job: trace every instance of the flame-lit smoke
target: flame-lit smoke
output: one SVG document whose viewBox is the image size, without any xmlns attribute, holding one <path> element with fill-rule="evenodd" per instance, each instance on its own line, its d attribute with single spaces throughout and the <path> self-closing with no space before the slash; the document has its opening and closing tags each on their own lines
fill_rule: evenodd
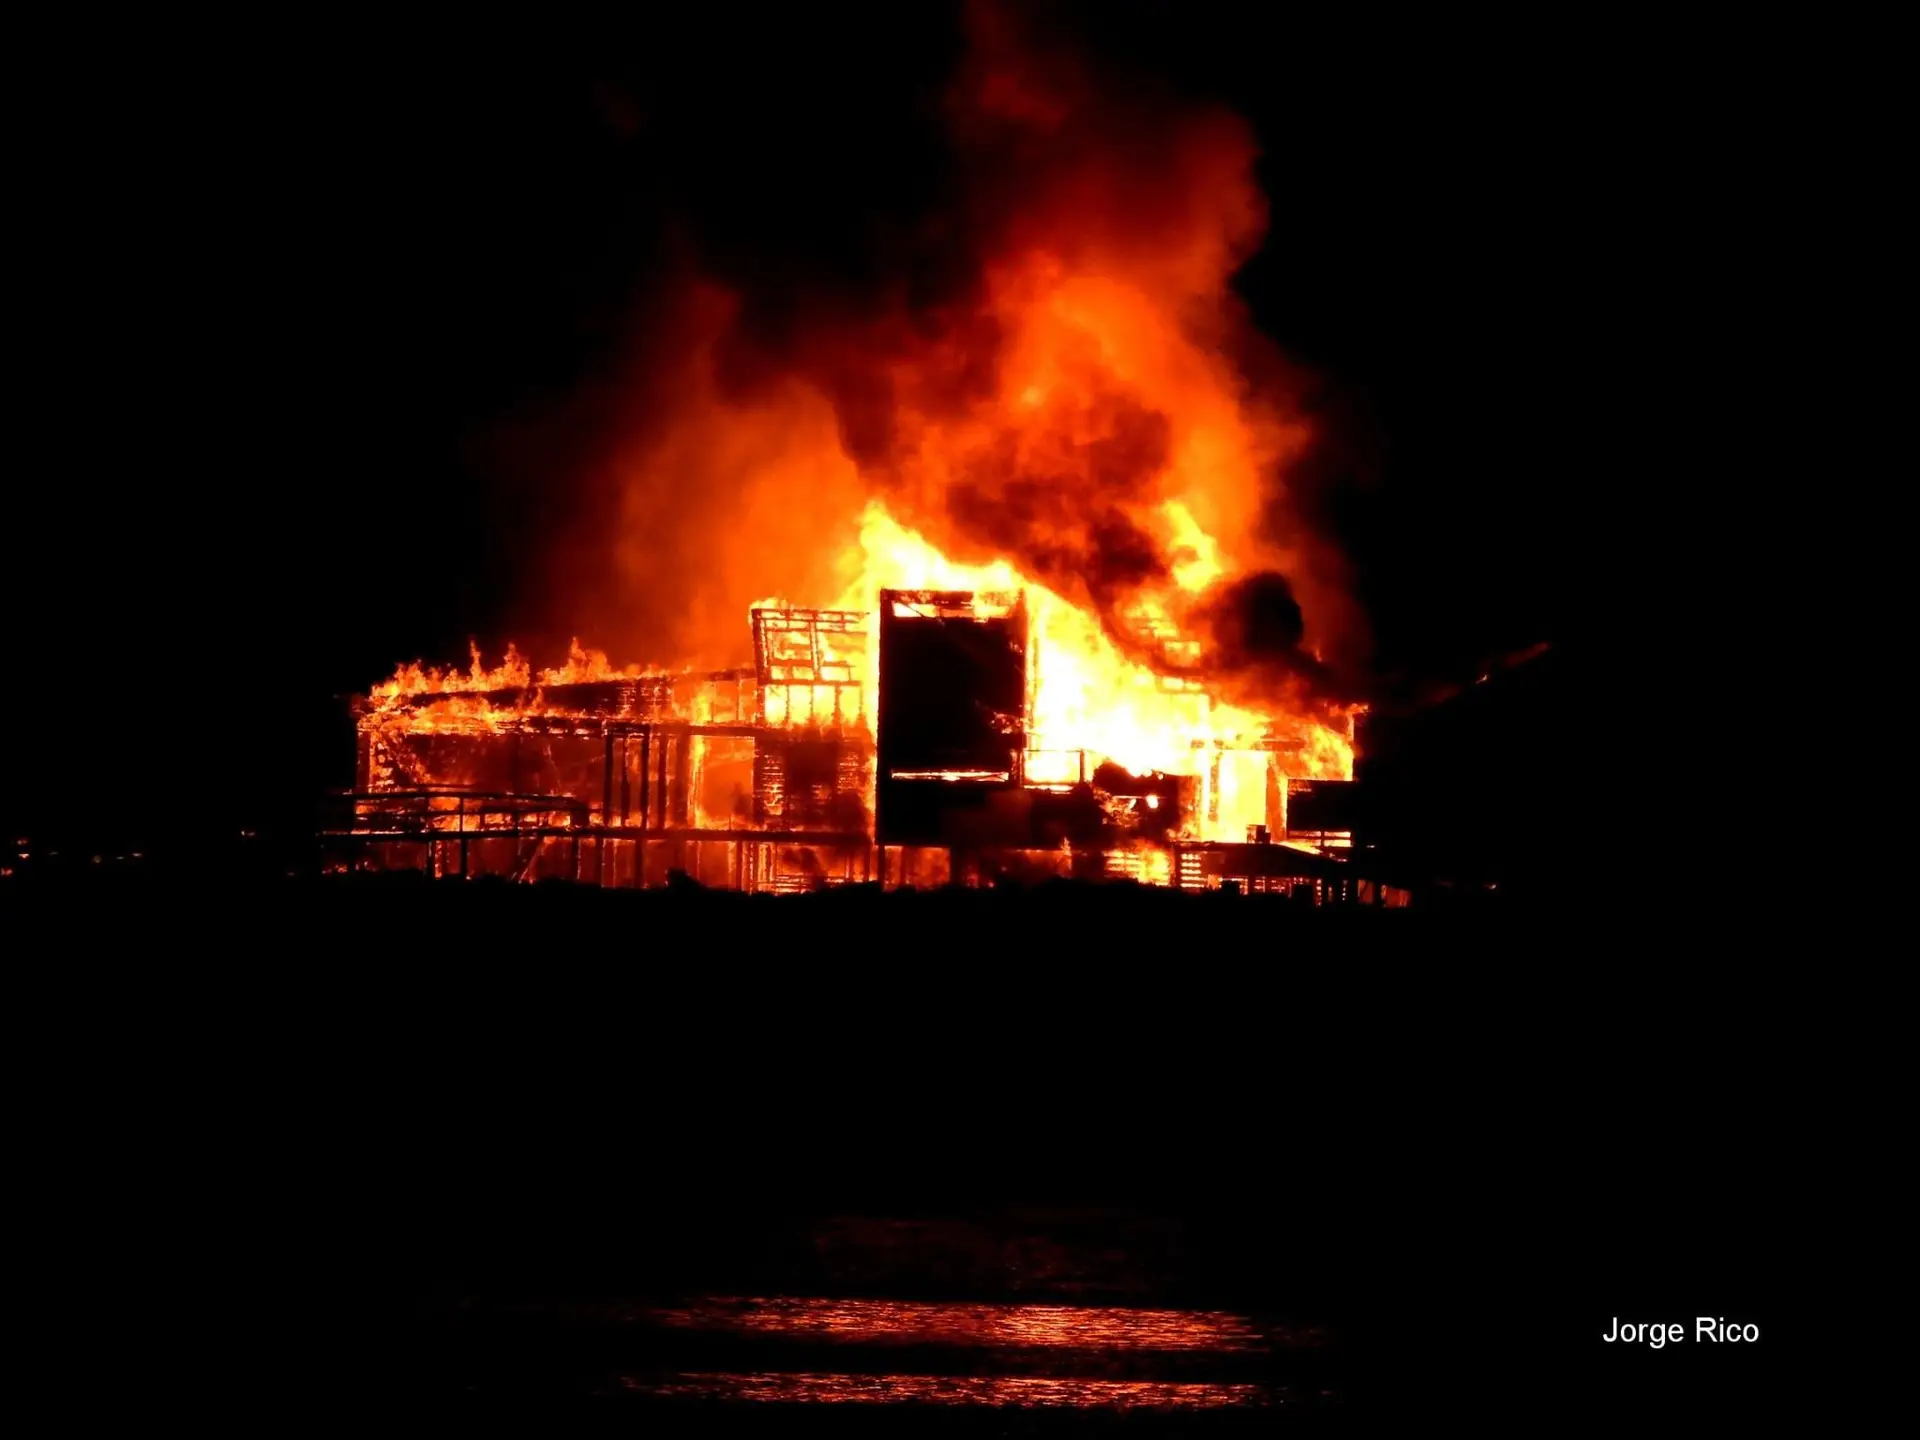
<svg viewBox="0 0 1920 1440">
<path fill-rule="evenodd" d="M 720 362 L 730 450 L 762 443 L 774 456 L 751 493 L 828 514 L 851 486 L 964 563 L 1000 561 L 1100 616 L 1106 633 L 1132 657 L 1154 661 L 1153 633 L 1170 623 L 1202 648 L 1189 669 L 1250 699 L 1274 680 L 1324 677 L 1305 644 L 1350 653 L 1359 639 L 1335 557 L 1300 528 L 1285 491 L 1287 468 L 1313 440 L 1284 395 L 1256 394 L 1234 359 L 1258 342 L 1228 282 L 1263 237 L 1267 210 L 1254 182 L 1254 137 L 1230 114 L 1176 114 L 1131 95 L 1109 95 L 1070 59 L 1023 44 L 995 10 L 973 10 L 974 45 L 947 104 L 965 178 L 958 203 L 933 228 L 966 236 L 972 274 L 928 305 L 894 302 L 853 316 L 801 298 L 774 324 L 734 323 L 707 352 Z M 1263 610 L 1284 593 L 1300 608 L 1301 634 L 1248 621 L 1237 600 L 1259 596 Z M 637 504 L 648 507 L 670 479 L 649 465 L 636 478 Z M 815 448 L 826 402 L 838 444 Z M 1223 597 L 1219 586 L 1257 576 L 1258 586 Z"/>
<path fill-rule="evenodd" d="M 664 663 L 714 666 L 741 662 L 749 606 L 763 602 L 870 609 L 881 587 L 1022 588 L 1034 594 L 1040 676 L 1034 729 L 1042 744 L 1092 749 L 1134 768 L 1173 766 L 1193 741 L 1286 740 L 1291 774 L 1350 774 L 1349 676 L 1364 641 L 1338 555 L 1314 535 L 1288 492 L 1288 474 L 1315 441 L 1229 283 L 1269 225 L 1250 128 L 1229 113 L 1190 110 L 1102 80 L 1066 49 L 1039 41 L 984 4 L 969 11 L 970 49 L 946 96 L 946 120 L 962 183 L 907 239 L 901 274 L 858 296 L 754 285 L 751 277 L 689 277 L 662 316 L 634 436 L 618 460 L 619 506 L 609 588 L 588 585 L 594 546 L 568 556 L 596 603 L 595 643 Z M 916 244 L 939 262 L 915 268 Z"/>
</svg>

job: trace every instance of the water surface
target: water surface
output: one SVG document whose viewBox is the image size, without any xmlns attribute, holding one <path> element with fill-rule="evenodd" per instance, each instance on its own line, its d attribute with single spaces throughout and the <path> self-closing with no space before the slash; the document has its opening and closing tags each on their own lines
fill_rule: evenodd
<svg viewBox="0 0 1920 1440">
<path fill-rule="evenodd" d="M 729 1272 L 818 1286 L 837 1282 L 853 1293 L 714 1293 L 475 1302 L 466 1313 L 467 1389 L 568 1390 L 696 1414 L 717 1425 L 728 1411 L 740 1418 L 848 1414 L 901 1408 L 920 1416 L 1011 1415 L 1171 1422 L 1328 1412 L 1344 1401 L 1337 1337 L 1321 1324 L 1243 1304 L 1191 1303 L 1169 1249 L 1138 1229 L 947 1226 L 835 1222 L 811 1232 L 791 1255 L 762 1256 Z"/>
</svg>

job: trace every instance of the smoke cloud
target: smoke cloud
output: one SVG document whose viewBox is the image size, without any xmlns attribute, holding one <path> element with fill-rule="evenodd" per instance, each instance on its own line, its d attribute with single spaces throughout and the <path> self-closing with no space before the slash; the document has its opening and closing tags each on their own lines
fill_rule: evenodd
<svg viewBox="0 0 1920 1440">
<path fill-rule="evenodd" d="M 852 265 L 758 261 L 749 248 L 706 243 L 694 223 L 669 300 L 658 306 L 623 422 L 628 436 L 607 470 L 597 533 L 572 537 L 560 586 L 595 617 L 588 631 L 638 657 L 720 665 L 743 659 L 747 606 L 775 593 L 799 603 L 830 603 L 853 576 L 862 510 L 874 498 L 962 565 L 1003 561 L 1095 613 L 1125 652 L 1201 676 L 1240 703 L 1266 696 L 1329 700 L 1349 689 L 1366 644 L 1341 557 L 1307 523 L 1288 486 L 1315 438 L 1289 387 L 1289 369 L 1253 329 L 1230 280 L 1265 235 L 1269 210 L 1254 181 L 1255 137 L 1238 118 L 1101 76 L 1061 37 L 1042 34 L 993 5 L 967 9 L 965 55 L 933 108 L 944 161 L 912 206 L 865 217 Z M 1140 614 L 1155 603 L 1199 649 L 1170 661 Z"/>
</svg>

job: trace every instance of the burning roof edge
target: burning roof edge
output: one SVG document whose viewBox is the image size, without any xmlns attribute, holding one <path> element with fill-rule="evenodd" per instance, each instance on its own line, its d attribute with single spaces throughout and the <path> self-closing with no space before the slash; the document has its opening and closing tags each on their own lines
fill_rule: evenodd
<svg viewBox="0 0 1920 1440">
<path fill-rule="evenodd" d="M 362 693 L 342 697 L 356 714 L 407 712 L 451 702 L 476 703 L 503 710 L 541 705 L 559 709 L 597 710 L 632 702 L 643 695 L 660 696 L 669 693 L 676 684 L 743 684 L 757 681 L 757 668 L 747 666 L 710 671 L 665 672 L 600 680 L 551 682 L 500 688 L 442 688 L 401 695 Z"/>
</svg>

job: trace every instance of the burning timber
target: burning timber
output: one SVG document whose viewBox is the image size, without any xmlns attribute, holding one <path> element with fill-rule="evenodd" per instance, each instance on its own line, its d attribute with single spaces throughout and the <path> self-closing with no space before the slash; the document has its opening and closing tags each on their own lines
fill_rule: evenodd
<svg viewBox="0 0 1920 1440">
<path fill-rule="evenodd" d="M 1288 753 L 1274 740 L 1192 741 L 1185 773 L 1134 773 L 1090 751 L 1049 749 L 1032 722 L 1038 660 L 1024 594 L 886 590 L 876 613 L 766 607 L 751 611 L 753 665 L 703 674 L 605 674 L 581 662 L 540 677 L 524 668 L 387 685 L 356 701 L 357 776 L 324 834 L 336 870 L 420 869 L 435 875 L 565 878 L 614 887 L 654 887 L 679 873 L 710 886 L 777 894 L 856 882 L 923 885 L 1057 877 L 1123 878 L 1180 888 L 1278 891 L 1314 901 L 1356 898 L 1346 862 L 1352 838 L 1350 782 L 1287 775 Z"/>
</svg>

